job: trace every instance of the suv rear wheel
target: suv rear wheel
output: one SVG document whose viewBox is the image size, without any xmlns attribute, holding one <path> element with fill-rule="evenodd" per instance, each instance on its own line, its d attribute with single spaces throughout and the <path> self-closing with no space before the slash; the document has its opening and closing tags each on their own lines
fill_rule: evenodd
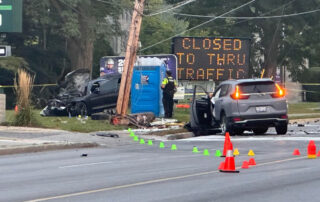
<svg viewBox="0 0 320 202">
<path fill-rule="evenodd" d="M 275 127 L 275 128 L 278 135 L 283 135 L 287 133 L 287 124 L 281 124 Z"/>
<path fill-rule="evenodd" d="M 268 129 L 267 127 L 263 128 L 257 128 L 253 129 L 253 132 L 257 135 L 262 135 L 266 133 Z"/>
<path fill-rule="evenodd" d="M 226 132 L 229 132 L 230 135 L 234 135 L 235 133 L 232 129 L 232 128 L 229 121 L 228 120 L 225 114 L 223 112 L 221 115 L 220 127 L 221 129 L 221 134 L 224 135 L 225 135 Z"/>
</svg>

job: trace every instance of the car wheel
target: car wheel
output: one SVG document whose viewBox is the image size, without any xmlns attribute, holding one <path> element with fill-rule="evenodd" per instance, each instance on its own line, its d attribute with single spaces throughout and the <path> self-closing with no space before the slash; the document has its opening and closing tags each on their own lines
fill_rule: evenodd
<svg viewBox="0 0 320 202">
<path fill-rule="evenodd" d="M 258 135 L 262 135 L 266 133 L 268 129 L 269 128 L 254 128 L 256 129 L 252 129 L 255 134 Z"/>
<path fill-rule="evenodd" d="M 225 135 L 226 132 L 229 132 L 229 135 L 235 135 L 235 131 L 233 131 L 227 118 L 224 113 L 223 115 L 222 113 L 221 117 L 220 126 L 221 130 L 221 134 L 224 135 Z"/>
<path fill-rule="evenodd" d="M 287 124 L 281 124 L 275 127 L 275 128 L 278 135 L 283 135 L 287 133 Z"/>
<path fill-rule="evenodd" d="M 81 117 L 87 116 L 89 115 L 87 107 L 85 103 L 83 102 L 78 102 L 75 107 L 77 116 L 80 115 L 81 115 Z"/>
</svg>

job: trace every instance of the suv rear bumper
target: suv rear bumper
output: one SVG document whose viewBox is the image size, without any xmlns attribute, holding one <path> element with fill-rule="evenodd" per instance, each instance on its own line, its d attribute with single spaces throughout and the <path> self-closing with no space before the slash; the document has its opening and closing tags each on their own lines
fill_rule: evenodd
<svg viewBox="0 0 320 202">
<path fill-rule="evenodd" d="M 276 126 L 284 124 L 288 124 L 288 119 L 282 118 L 265 118 L 251 119 L 247 119 L 239 121 L 234 121 L 232 117 L 230 121 L 231 122 L 233 127 L 238 128 L 250 128 L 250 129 L 254 128 L 269 127 Z"/>
</svg>

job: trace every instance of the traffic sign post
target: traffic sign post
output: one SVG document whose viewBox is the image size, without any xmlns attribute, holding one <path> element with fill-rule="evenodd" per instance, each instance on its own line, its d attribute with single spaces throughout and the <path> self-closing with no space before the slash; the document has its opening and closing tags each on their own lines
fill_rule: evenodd
<svg viewBox="0 0 320 202">
<path fill-rule="evenodd" d="M 0 0 L 0 33 L 15 32 L 22 32 L 22 10 L 23 0 Z"/>
</svg>

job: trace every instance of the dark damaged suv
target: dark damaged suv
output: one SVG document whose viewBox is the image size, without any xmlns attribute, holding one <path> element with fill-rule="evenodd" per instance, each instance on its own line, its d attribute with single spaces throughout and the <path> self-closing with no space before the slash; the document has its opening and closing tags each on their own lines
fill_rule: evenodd
<svg viewBox="0 0 320 202">
<path fill-rule="evenodd" d="M 94 80 L 90 80 L 90 72 L 86 69 L 78 69 L 66 75 L 65 80 L 59 85 L 60 91 L 56 98 L 49 100 L 47 106 L 39 113 L 43 116 L 69 116 L 67 115 L 76 116 L 80 115 L 85 116 L 89 116 L 95 113 L 102 112 L 114 113 L 117 102 L 119 87 L 120 89 L 121 74 L 117 73 L 109 74 L 102 76 Z"/>
<path fill-rule="evenodd" d="M 73 115 L 77 115 L 88 116 L 92 115 L 93 113 L 102 112 L 107 109 L 113 109 L 116 107 L 121 80 L 121 74 L 110 74 L 91 81 L 88 84 L 85 89 L 85 95 L 81 97 L 77 97 L 72 99 L 68 105 L 68 109 Z"/>
<path fill-rule="evenodd" d="M 283 88 L 270 79 L 243 79 L 239 80 L 228 80 L 223 82 L 219 85 L 211 96 L 200 86 L 196 86 L 194 90 L 193 99 L 191 109 L 191 117 L 190 124 L 193 131 L 198 132 L 214 129 L 219 129 L 223 135 L 227 130 L 232 135 L 241 134 L 246 130 L 252 131 L 256 134 L 263 134 L 267 131 L 269 127 L 275 127 L 277 134 L 286 134 L 288 122 L 287 109 L 287 103 L 285 97 L 285 92 Z M 199 90 L 205 92 L 207 96 L 198 98 L 196 96 L 199 92 Z"/>
</svg>

